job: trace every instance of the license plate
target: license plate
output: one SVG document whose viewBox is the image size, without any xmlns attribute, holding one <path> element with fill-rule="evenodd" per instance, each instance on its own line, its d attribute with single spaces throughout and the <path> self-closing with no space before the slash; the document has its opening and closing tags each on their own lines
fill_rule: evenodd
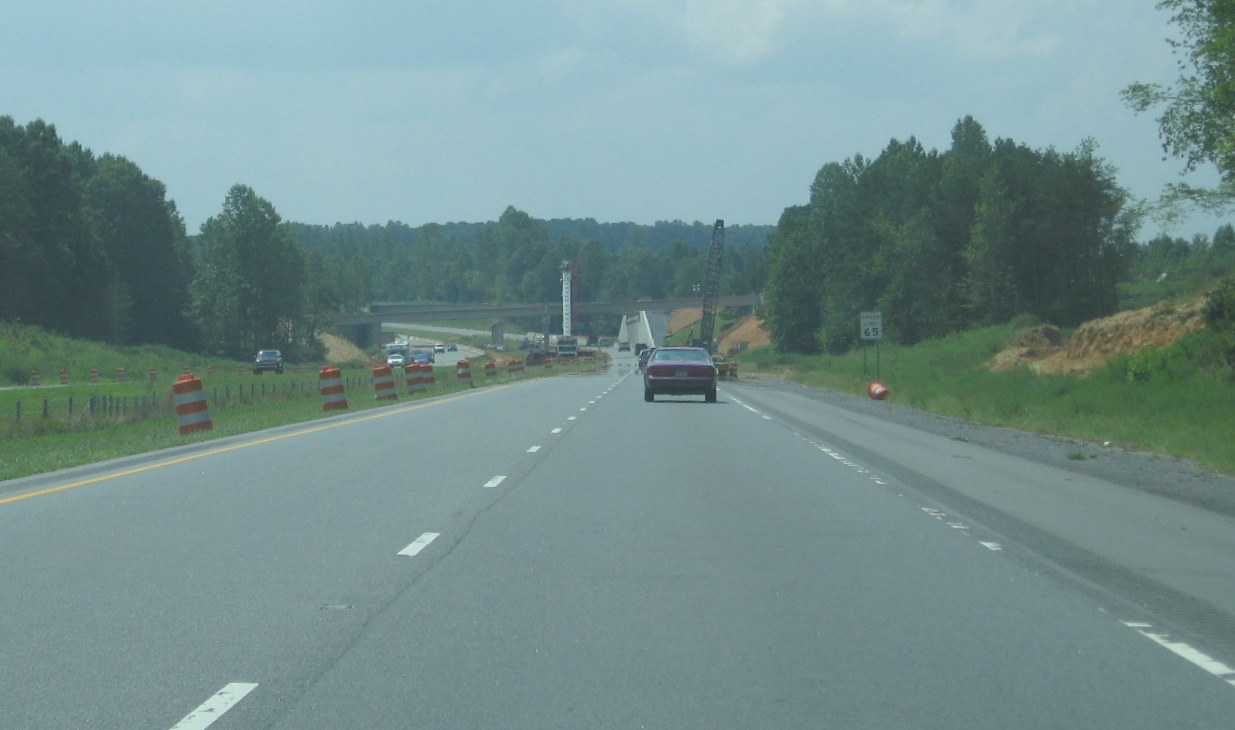
<svg viewBox="0 0 1235 730">
<path fill-rule="evenodd" d="M 688 376 L 688 371 L 684 369 L 675 370 L 675 377 L 683 378 Z"/>
</svg>

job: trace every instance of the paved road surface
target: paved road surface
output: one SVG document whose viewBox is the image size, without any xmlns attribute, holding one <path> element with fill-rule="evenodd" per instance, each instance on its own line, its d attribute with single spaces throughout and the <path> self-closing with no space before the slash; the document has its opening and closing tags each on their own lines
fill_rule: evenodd
<svg viewBox="0 0 1235 730">
<path fill-rule="evenodd" d="M 940 437 L 889 427 L 788 394 L 724 384 L 715 406 L 693 397 L 644 403 L 633 359 L 624 355 L 607 374 L 556 378 L 481 390 L 0 485 L 0 726 L 7 728 L 901 728 L 1230 728 L 1235 712 L 1235 642 L 1230 634 L 1232 521 Z"/>
</svg>

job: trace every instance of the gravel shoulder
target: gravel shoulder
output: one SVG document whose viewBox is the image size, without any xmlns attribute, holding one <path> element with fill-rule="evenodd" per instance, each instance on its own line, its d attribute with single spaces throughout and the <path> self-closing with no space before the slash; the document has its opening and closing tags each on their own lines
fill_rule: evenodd
<svg viewBox="0 0 1235 730">
<path fill-rule="evenodd" d="M 841 408 L 954 439 L 968 442 L 1030 460 L 1047 464 L 1188 504 L 1235 518 L 1235 476 L 1217 473 L 1187 459 L 1105 445 L 1077 439 L 985 425 L 923 411 L 900 405 L 807 386 L 783 378 L 751 374 L 742 378 L 742 387 L 773 389 L 788 391 Z M 1073 458 L 1078 454 L 1088 455 L 1085 459 Z"/>
</svg>

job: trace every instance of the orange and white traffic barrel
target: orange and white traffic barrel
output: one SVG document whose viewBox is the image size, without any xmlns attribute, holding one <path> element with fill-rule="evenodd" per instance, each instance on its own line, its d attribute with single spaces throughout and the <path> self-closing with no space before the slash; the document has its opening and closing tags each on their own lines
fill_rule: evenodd
<svg viewBox="0 0 1235 730">
<path fill-rule="evenodd" d="M 116 378 L 118 383 L 127 383 L 127 372 L 126 368 L 118 367 L 117 369 Z"/>
<path fill-rule="evenodd" d="M 889 390 L 884 384 L 878 381 L 874 381 L 869 384 L 867 390 L 868 395 L 871 399 L 878 400 L 884 400 L 888 394 Z"/>
<path fill-rule="evenodd" d="M 30 386 L 41 386 L 41 376 L 39 370 L 32 370 L 30 377 Z"/>
<path fill-rule="evenodd" d="M 322 406 L 324 411 L 347 409 L 348 405 L 343 381 L 340 369 L 335 366 L 323 366 L 319 374 L 319 388 L 322 400 Z"/>
<path fill-rule="evenodd" d="M 524 360 L 513 360 L 508 365 L 508 373 L 512 376 L 521 375 L 524 367 Z"/>
<path fill-rule="evenodd" d="M 409 363 L 404 366 L 406 390 L 409 396 L 424 392 L 425 388 L 425 384 L 422 373 L 422 365 L 415 363 Z"/>
<path fill-rule="evenodd" d="M 89 382 L 92 384 L 98 384 L 100 377 L 99 368 L 91 368 L 89 372 Z"/>
<path fill-rule="evenodd" d="M 70 382 L 69 371 L 66 369 L 61 369 L 59 372 L 59 379 L 60 385 L 67 386 Z"/>
<path fill-rule="evenodd" d="M 463 359 L 458 361 L 456 368 L 456 375 L 459 380 L 468 385 L 472 385 L 470 360 L 466 359 Z"/>
<path fill-rule="evenodd" d="M 486 378 L 491 379 L 495 378 L 497 373 L 497 367 L 496 363 L 491 361 L 485 364 L 484 367 Z"/>
<path fill-rule="evenodd" d="M 213 426 L 202 386 L 202 381 L 191 374 L 182 375 L 172 386 L 179 423 L 179 434 L 184 435 L 199 431 L 211 430 Z"/>
<path fill-rule="evenodd" d="M 375 393 L 376 400 L 397 400 L 397 392 L 396 392 L 392 370 L 389 365 L 379 365 L 372 368 Z"/>
</svg>

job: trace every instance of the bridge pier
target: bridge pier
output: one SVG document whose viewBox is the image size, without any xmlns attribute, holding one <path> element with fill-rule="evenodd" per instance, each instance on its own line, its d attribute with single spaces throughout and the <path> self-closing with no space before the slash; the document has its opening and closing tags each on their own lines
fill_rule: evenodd
<svg viewBox="0 0 1235 730">
<path fill-rule="evenodd" d="M 336 323 L 334 329 L 337 334 L 363 350 L 381 344 L 382 337 L 381 333 L 382 327 L 380 320 L 379 322 L 370 322 Z"/>
</svg>

